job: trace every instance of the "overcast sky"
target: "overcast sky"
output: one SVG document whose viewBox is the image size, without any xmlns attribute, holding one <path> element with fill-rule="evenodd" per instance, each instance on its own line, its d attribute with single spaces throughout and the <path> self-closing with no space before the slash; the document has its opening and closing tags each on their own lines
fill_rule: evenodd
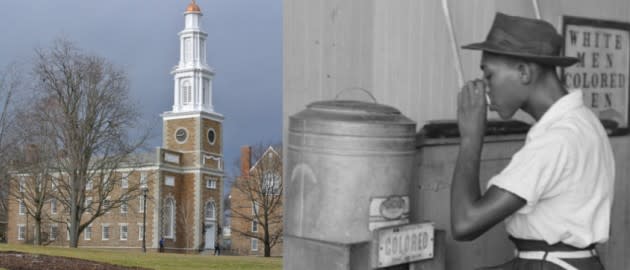
<svg viewBox="0 0 630 270">
<path fill-rule="evenodd" d="M 162 125 L 160 113 L 171 110 L 173 103 L 173 78 L 170 72 L 179 59 L 179 39 L 177 33 L 184 28 L 183 12 L 191 0 L 107 0 L 103 1 L 83 0 L 1 0 L 0 7 L 0 68 L 4 68 L 8 63 L 16 61 L 28 67 L 34 57 L 34 48 L 47 48 L 56 37 L 63 37 L 72 41 L 82 50 L 100 55 L 126 71 L 129 77 L 131 94 L 144 120 L 154 124 L 153 137 L 149 143 L 151 147 L 162 146 Z M 203 14 L 202 29 L 208 33 L 207 45 L 208 61 L 215 71 L 213 94 L 215 111 L 224 115 L 224 153 L 226 174 L 232 173 L 234 160 L 238 158 L 241 145 L 263 142 L 280 142 L 282 123 L 282 0 L 196 0 Z"/>
</svg>

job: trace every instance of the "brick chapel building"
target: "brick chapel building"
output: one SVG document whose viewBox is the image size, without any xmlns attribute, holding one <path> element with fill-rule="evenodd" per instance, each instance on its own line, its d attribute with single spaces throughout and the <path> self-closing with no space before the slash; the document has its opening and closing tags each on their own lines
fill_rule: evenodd
<svg viewBox="0 0 630 270">
<path fill-rule="evenodd" d="M 122 190 L 134 183 L 146 184 L 148 196 L 146 207 L 146 245 L 148 249 L 156 250 L 162 237 L 166 252 L 194 252 L 205 249 L 214 249 L 216 242 L 220 241 L 220 226 L 223 212 L 222 199 L 224 171 L 222 145 L 222 115 L 214 111 L 212 95 L 212 82 L 214 74 L 206 60 L 206 34 L 200 27 L 202 14 L 200 8 L 193 0 L 187 7 L 184 14 L 185 27 L 179 34 L 180 42 L 180 60 L 171 73 L 174 77 L 174 101 L 172 110 L 162 114 L 163 124 L 163 146 L 157 148 L 155 154 L 149 154 L 142 165 L 118 170 L 122 182 L 114 188 Z M 79 237 L 79 247 L 120 248 L 141 248 L 143 235 L 144 196 L 140 196 L 117 209 L 113 210 L 95 220 Z M 9 203 L 7 239 L 9 243 L 31 243 L 34 236 L 34 226 L 19 200 L 11 199 Z M 51 245 L 68 246 L 67 224 L 44 221 L 41 228 L 44 241 Z M 48 215 L 55 216 L 65 214 L 52 198 L 44 208 Z M 15 177 L 29 177 L 19 174 Z M 14 185 L 9 188 L 20 188 Z"/>
</svg>

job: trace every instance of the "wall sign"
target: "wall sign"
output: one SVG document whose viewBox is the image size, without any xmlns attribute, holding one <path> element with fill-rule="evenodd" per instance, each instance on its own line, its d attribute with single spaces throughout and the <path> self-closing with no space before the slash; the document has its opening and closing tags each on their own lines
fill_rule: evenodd
<svg viewBox="0 0 630 270">
<path fill-rule="evenodd" d="M 567 16 L 563 16 L 564 55 L 580 58 L 580 62 L 572 66 L 563 69 L 564 80 L 569 88 L 581 88 L 583 92 L 585 105 L 591 108 L 598 117 L 603 120 L 614 121 L 619 128 L 628 128 L 629 101 L 630 45 L 630 23 Z"/>
<path fill-rule="evenodd" d="M 372 244 L 373 246 L 372 268 L 380 268 L 427 259 L 433 258 L 434 244 L 434 223 L 420 223 L 416 224 L 400 225 L 378 229 L 374 233 Z"/>
</svg>

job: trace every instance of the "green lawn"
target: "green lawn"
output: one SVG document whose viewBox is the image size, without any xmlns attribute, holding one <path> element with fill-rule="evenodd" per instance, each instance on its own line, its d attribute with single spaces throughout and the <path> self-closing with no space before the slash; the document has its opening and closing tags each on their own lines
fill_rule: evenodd
<svg viewBox="0 0 630 270">
<path fill-rule="evenodd" d="M 136 266 L 159 270 L 167 270 L 171 269 L 176 270 L 211 269 L 234 270 L 253 270 L 257 269 L 266 270 L 282 269 L 282 258 L 272 258 L 241 256 L 223 256 L 201 255 L 194 255 L 159 253 L 149 252 L 145 254 L 139 251 L 123 250 L 117 251 L 79 248 L 75 249 L 56 247 L 38 247 L 27 245 L 0 244 L 0 251 L 16 251 L 49 255 L 54 256 L 61 256 L 78 258 L 103 262 L 127 266 Z"/>
</svg>

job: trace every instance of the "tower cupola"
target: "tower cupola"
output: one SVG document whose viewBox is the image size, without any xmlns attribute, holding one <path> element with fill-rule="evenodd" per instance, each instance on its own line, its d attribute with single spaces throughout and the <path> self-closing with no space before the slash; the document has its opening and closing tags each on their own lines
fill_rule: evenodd
<svg viewBox="0 0 630 270">
<path fill-rule="evenodd" d="M 207 63 L 206 45 L 207 33 L 203 32 L 200 25 L 200 20 L 202 16 L 201 10 L 194 0 L 192 0 L 184 12 L 185 22 L 184 29 L 179 33 L 180 41 L 180 56 L 178 64 L 174 68 L 172 72 L 174 76 L 174 102 L 172 112 L 176 113 L 181 112 L 205 112 L 214 113 L 212 94 L 212 81 L 214 73 Z"/>
</svg>

